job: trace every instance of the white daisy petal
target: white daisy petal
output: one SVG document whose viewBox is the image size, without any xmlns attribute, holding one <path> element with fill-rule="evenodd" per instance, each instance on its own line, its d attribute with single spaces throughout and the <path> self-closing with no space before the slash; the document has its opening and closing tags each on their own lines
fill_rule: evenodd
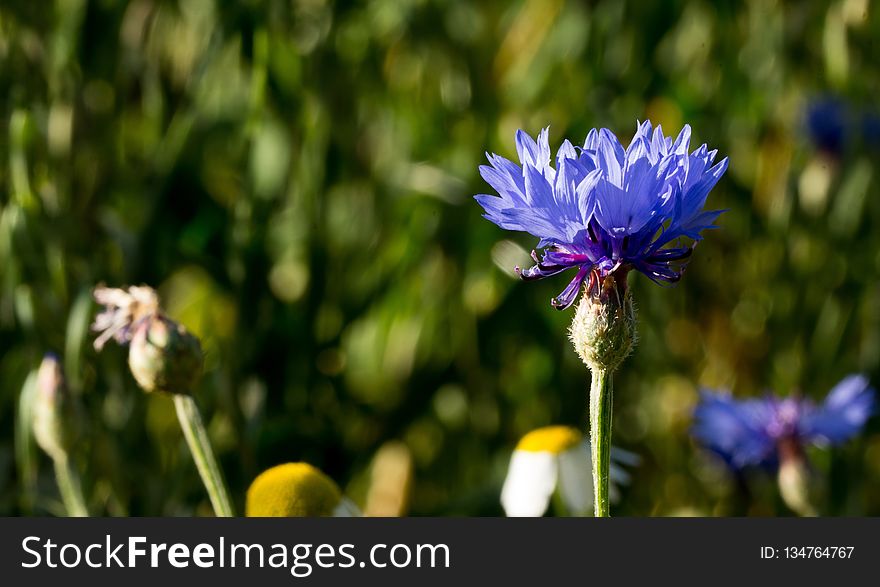
<svg viewBox="0 0 880 587">
<path fill-rule="evenodd" d="M 363 515 L 357 505 L 348 498 L 343 496 L 339 503 L 333 511 L 333 517 L 360 517 Z"/>
<path fill-rule="evenodd" d="M 507 475 L 501 493 L 501 503 L 508 517 L 541 517 L 546 511 L 553 492 L 556 486 L 558 475 L 557 456 L 547 452 L 534 452 L 515 450 L 512 455 Z"/>
<path fill-rule="evenodd" d="M 583 443 L 564 452 L 559 455 L 559 482 L 560 494 L 567 509 L 573 515 L 582 515 L 589 514 L 593 508 L 593 493 L 592 470 L 588 443 Z"/>
</svg>

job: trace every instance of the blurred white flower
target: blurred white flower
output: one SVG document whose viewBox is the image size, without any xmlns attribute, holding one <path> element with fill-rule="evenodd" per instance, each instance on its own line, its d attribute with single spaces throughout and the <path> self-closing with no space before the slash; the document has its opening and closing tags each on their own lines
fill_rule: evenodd
<svg viewBox="0 0 880 587">
<path fill-rule="evenodd" d="M 567 426 L 548 426 L 531 431 L 522 438 L 513 452 L 501 495 L 501 502 L 507 516 L 514 517 L 540 517 L 547 511 L 552 496 L 557 489 L 563 504 L 570 515 L 589 515 L 593 509 L 593 494 L 592 471 L 589 442 L 578 429 Z M 610 496 L 613 503 L 619 499 L 618 485 L 627 485 L 630 477 L 623 465 L 636 466 L 640 458 L 632 453 L 613 447 L 611 454 L 611 477 Z"/>
</svg>

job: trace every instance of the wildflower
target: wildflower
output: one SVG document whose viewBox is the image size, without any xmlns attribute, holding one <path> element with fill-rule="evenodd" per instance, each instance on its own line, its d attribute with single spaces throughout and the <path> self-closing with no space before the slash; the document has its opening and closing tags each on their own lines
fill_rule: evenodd
<svg viewBox="0 0 880 587">
<path fill-rule="evenodd" d="M 501 495 L 502 505 L 507 515 L 513 517 L 541 517 L 547 510 L 552 496 L 557 490 L 567 511 L 574 515 L 590 514 L 593 503 L 593 489 L 589 442 L 577 429 L 566 426 L 550 426 L 531 431 L 522 438 L 513 452 Z M 612 455 L 611 476 L 613 483 L 627 484 L 630 477 L 622 465 L 635 465 L 638 461 L 638 456 L 615 448 Z M 619 489 L 612 483 L 611 488 L 611 499 L 616 502 L 619 498 Z"/>
<path fill-rule="evenodd" d="M 794 397 L 780 398 L 769 396 L 764 398 L 736 401 L 728 395 L 704 391 L 694 414 L 693 434 L 697 440 L 719 456 L 735 471 L 757 466 L 776 471 L 783 498 L 797 512 L 813 512 L 808 499 L 808 473 L 805 449 L 808 445 L 824 446 L 841 444 L 858 434 L 874 410 L 875 392 L 863 375 L 850 375 L 836 385 L 819 406 L 808 400 Z"/>
<path fill-rule="evenodd" d="M 503 229 L 527 232 L 539 239 L 537 245 L 544 253 L 531 252 L 536 265 L 528 269 L 514 268 L 523 280 L 543 279 L 574 268 L 577 272 L 567 286 L 550 304 L 560 310 L 572 306 L 583 284 L 587 283 L 569 332 L 574 348 L 593 374 L 590 391 L 590 428 L 596 516 L 609 516 L 609 480 L 613 374 L 634 347 L 637 333 L 634 302 L 626 281 L 630 271 L 637 270 L 657 283 L 677 283 L 703 230 L 713 227 L 722 210 L 704 211 L 705 199 L 729 166 L 726 158 L 714 165 L 717 150 L 709 150 L 705 144 L 689 154 L 691 130 L 686 124 L 674 141 L 648 121 L 638 124 L 635 135 L 626 149 L 609 129 L 591 130 L 581 148 L 565 139 L 552 162 L 547 127 L 541 131 L 537 141 L 521 130 L 515 135 L 520 166 L 498 155 L 487 155 L 490 165 L 480 167 L 481 176 L 500 194 L 474 196 L 485 212 L 484 216 Z"/>
<path fill-rule="evenodd" d="M 707 195 L 727 169 L 727 158 L 712 166 L 717 153 L 703 145 L 688 155 L 691 130 L 686 124 L 674 141 L 648 121 L 638 124 L 636 133 L 626 150 L 609 129 L 591 130 L 581 148 L 565 140 L 557 152 L 553 168 L 546 127 L 536 141 L 523 131 L 517 131 L 516 142 L 521 166 L 497 155 L 487 155 L 490 165 L 480 167 L 481 175 L 501 196 L 475 195 L 488 219 L 504 229 L 527 232 L 539 239 L 538 248 L 544 248 L 543 256 L 533 251 L 534 267 L 515 270 L 525 280 L 539 279 L 577 268 L 574 279 L 550 304 L 561 310 L 572 305 L 585 280 L 589 291 L 598 293 L 610 274 L 621 296 L 626 290 L 626 274 L 634 268 L 656 282 L 676 283 L 703 229 L 712 228 L 722 210 L 703 211 Z M 682 244 L 682 237 L 694 241 L 689 245 Z"/>
<path fill-rule="evenodd" d="M 807 106 L 804 118 L 804 123 L 809 138 L 817 148 L 827 154 L 836 156 L 842 154 L 850 132 L 849 107 L 842 99 L 832 96 L 822 96 L 811 101 Z"/>
<path fill-rule="evenodd" d="M 263 472 L 254 480 L 247 491 L 246 506 L 246 516 L 251 517 L 312 517 L 325 516 L 348 517 L 361 515 L 357 507 L 347 498 L 343 496 L 337 484 L 320 470 L 304 462 L 280 464 Z"/>
<path fill-rule="evenodd" d="M 131 341 L 134 331 L 134 327 L 156 315 L 159 311 L 159 300 L 155 290 L 146 286 L 131 286 L 127 290 L 97 286 L 93 294 L 96 302 L 104 307 L 103 311 L 97 315 L 91 329 L 101 333 L 94 341 L 94 350 L 101 351 L 103 347 L 111 338 L 121 345 L 125 346 Z"/>
<path fill-rule="evenodd" d="M 874 108 L 860 108 L 838 96 L 827 95 L 815 98 L 807 104 L 804 115 L 804 125 L 806 133 L 813 144 L 824 156 L 821 160 L 826 164 L 836 164 L 850 143 L 860 143 L 864 148 L 877 149 L 880 144 L 880 115 Z"/>
<path fill-rule="evenodd" d="M 222 472 L 217 463 L 198 407 L 190 394 L 202 373 L 203 357 L 199 340 L 183 326 L 164 315 L 160 308 L 158 296 L 151 287 L 137 286 L 121 289 L 99 286 L 93 292 L 95 300 L 105 308 L 97 315 L 92 330 L 100 333 L 93 345 L 98 352 L 111 337 L 121 345 L 129 347 L 128 362 L 131 373 L 141 388 L 147 392 L 163 392 L 172 395 L 180 425 L 215 512 L 218 516 L 229 517 L 234 515 Z"/>
<path fill-rule="evenodd" d="M 120 344 L 129 346 L 129 368 L 138 383 L 146 392 L 189 393 L 201 374 L 203 358 L 199 340 L 183 326 L 165 316 L 160 309 L 158 297 L 154 290 L 146 286 L 133 286 L 126 290 L 99 286 L 94 293 L 95 300 L 106 308 L 98 315 L 92 327 L 94 331 L 100 332 L 94 343 L 96 350 L 101 350 L 106 342 L 112 338 Z"/>
<path fill-rule="evenodd" d="M 750 466 L 777 466 L 784 443 L 793 442 L 800 448 L 808 444 L 823 446 L 843 443 L 859 432 L 873 411 L 875 393 L 864 376 L 851 374 L 836 385 L 821 405 L 817 406 L 807 399 L 789 397 L 781 399 L 771 396 L 760 399 L 737 401 L 728 395 L 704 391 L 694 414 L 695 421 L 693 433 L 698 440 L 722 458 L 731 466 L 738 469 Z"/>
</svg>

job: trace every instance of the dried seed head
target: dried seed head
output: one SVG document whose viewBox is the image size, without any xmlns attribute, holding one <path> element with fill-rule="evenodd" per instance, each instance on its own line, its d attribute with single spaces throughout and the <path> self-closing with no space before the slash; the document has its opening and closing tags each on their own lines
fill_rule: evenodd
<svg viewBox="0 0 880 587">
<path fill-rule="evenodd" d="M 104 344 L 112 338 L 122 345 L 128 344 L 133 336 L 133 328 L 141 321 L 159 312 L 159 300 L 155 290 L 147 286 L 132 286 L 127 289 L 111 288 L 100 285 L 92 293 L 97 303 L 104 306 L 104 310 L 97 315 L 91 329 L 101 334 L 94 340 L 94 347 L 98 352 L 103 348 Z"/>
</svg>

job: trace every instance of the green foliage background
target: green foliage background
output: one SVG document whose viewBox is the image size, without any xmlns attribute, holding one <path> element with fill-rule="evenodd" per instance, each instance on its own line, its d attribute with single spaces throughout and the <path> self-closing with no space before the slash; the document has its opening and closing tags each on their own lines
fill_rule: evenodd
<svg viewBox="0 0 880 587">
<path fill-rule="evenodd" d="M 412 515 L 499 515 L 498 493 L 513 445 L 528 430 L 555 422 L 585 427 L 587 375 L 565 338 L 571 313 L 552 310 L 548 300 L 565 286 L 565 277 L 525 285 L 511 271 L 536 243 L 525 235 L 506 233 L 484 220 L 470 195 L 489 191 L 477 173 L 485 150 L 515 158 L 513 132 L 550 126 L 553 149 L 567 136 L 577 143 L 592 126 L 610 126 L 625 141 L 646 116 L 674 134 L 688 121 L 698 144 L 706 142 L 731 158 L 730 170 L 710 197 L 710 206 L 729 210 L 698 248 L 685 279 L 674 288 L 659 288 L 641 276 L 630 277 L 640 312 L 641 343 L 616 380 L 615 443 L 642 456 L 616 515 L 788 515 L 770 478 L 760 474 L 738 483 L 693 444 L 687 433 L 699 386 L 725 387 L 744 397 L 769 389 L 820 398 L 844 375 L 859 370 L 880 381 L 880 203 L 876 154 L 854 140 L 839 160 L 819 154 L 801 129 L 804 104 L 817 93 L 838 93 L 858 110 L 877 102 L 880 12 L 865 0 L 825 2 L 721 2 L 364 0 L 360 1 L 60 0 L 51 3 L 12 0 L 0 13 L 0 514 L 54 514 L 60 509 L 50 463 L 35 448 L 16 413 L 21 386 L 48 349 L 62 354 L 71 386 L 86 408 L 88 430 L 77 459 L 93 512 L 109 515 L 197 515 L 211 512 L 168 400 L 139 392 L 117 346 L 96 354 L 92 348 L 90 290 L 97 282 L 157 286 L 169 314 L 200 335 L 207 353 L 207 375 L 196 392 L 239 511 L 249 482 L 266 466 L 303 459 L 323 469 L 362 504 L 374 452 L 387 441 L 402 441 L 413 458 Z M 880 515 L 880 440 L 876 418 L 862 437 L 838 449 L 810 454 L 818 476 L 828 480 L 823 514 Z"/>
</svg>

